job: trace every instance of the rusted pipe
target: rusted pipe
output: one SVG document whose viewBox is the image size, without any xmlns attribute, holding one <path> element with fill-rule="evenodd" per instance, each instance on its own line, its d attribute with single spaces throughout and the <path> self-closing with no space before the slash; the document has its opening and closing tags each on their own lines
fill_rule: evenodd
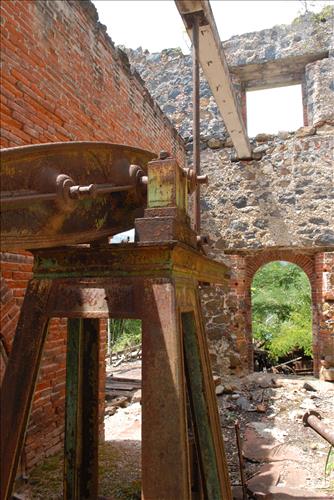
<svg viewBox="0 0 334 500">
<path fill-rule="evenodd" d="M 115 192 L 119 192 L 129 190 L 135 187 L 134 185 L 115 186 L 113 185 L 104 184 L 98 185 L 93 184 L 86 186 L 82 186 L 76 185 L 71 187 L 69 191 L 69 197 L 74 199 L 84 197 L 92 197 L 96 195 L 100 195 Z M 0 203 L 2 208 L 21 202 L 32 202 L 53 201 L 59 199 L 59 193 L 56 192 L 52 193 L 40 193 L 36 191 L 23 195 L 17 195 L 13 194 L 9 196 L 0 196 Z M 145 185 L 145 178 L 144 181 L 140 183 Z"/>
<path fill-rule="evenodd" d="M 192 33 L 192 64 L 193 86 L 193 168 L 196 173 L 196 177 L 200 175 L 200 116 L 199 93 L 200 84 L 199 73 L 199 18 L 196 14 L 193 16 Z M 194 215 L 195 229 L 198 234 L 200 233 L 200 188 L 197 184 L 194 206 Z"/>
<path fill-rule="evenodd" d="M 305 427 L 310 427 L 316 432 L 333 446 L 334 446 L 334 432 L 329 430 L 321 421 L 321 416 L 317 411 L 311 410 L 305 413 L 303 417 L 303 423 Z"/>
<path fill-rule="evenodd" d="M 235 420 L 235 425 L 236 441 L 237 445 L 239 462 L 240 476 L 242 488 L 243 496 L 243 500 L 247 500 L 247 489 L 244 470 L 244 462 L 242 452 L 242 450 L 240 432 L 240 425 L 239 420 Z"/>
</svg>

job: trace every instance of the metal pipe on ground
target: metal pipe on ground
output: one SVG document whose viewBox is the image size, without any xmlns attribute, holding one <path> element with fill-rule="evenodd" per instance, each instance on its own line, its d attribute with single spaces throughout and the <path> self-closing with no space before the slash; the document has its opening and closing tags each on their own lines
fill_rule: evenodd
<svg viewBox="0 0 334 500">
<path fill-rule="evenodd" d="M 317 411 L 311 410 L 305 413 L 303 417 L 303 423 L 305 427 L 310 427 L 333 446 L 334 446 L 334 432 L 328 429 L 321 421 L 321 416 Z"/>
</svg>

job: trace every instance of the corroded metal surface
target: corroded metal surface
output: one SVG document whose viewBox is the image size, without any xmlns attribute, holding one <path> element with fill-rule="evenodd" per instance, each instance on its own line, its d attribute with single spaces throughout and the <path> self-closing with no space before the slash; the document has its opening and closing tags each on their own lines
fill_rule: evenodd
<svg viewBox="0 0 334 500">
<path fill-rule="evenodd" d="M 333 446 L 334 446 L 334 432 L 325 425 L 321 420 L 321 416 L 317 411 L 311 410 L 305 413 L 303 417 L 303 423 L 305 427 L 310 427 Z"/>
<path fill-rule="evenodd" d="M 156 156 L 150 152 L 126 146 L 94 142 L 68 142 L 26 146 L 1 150 L 1 198 L 5 201 L 1 208 L 1 250 L 29 249 L 50 247 L 94 241 L 132 228 L 136 217 L 141 217 L 146 204 L 146 186 L 138 180 L 138 170 L 131 165 L 139 167 L 144 175 L 147 170 L 147 163 Z M 71 190 L 71 196 L 62 196 L 66 190 Z M 117 192 L 109 192 L 113 186 L 117 187 Z M 94 184 L 98 189 L 89 188 Z M 8 199 L 14 200 L 9 203 Z"/>
<path fill-rule="evenodd" d="M 52 282 L 48 280 L 33 280 L 29 282 L 7 366 L 1 388 L 1 495 L 1 499 L 11 498 L 11 489 L 15 479 L 17 467 L 22 448 L 41 360 L 47 329 L 48 320 L 47 313 L 47 306 L 52 286 Z"/>
<path fill-rule="evenodd" d="M 65 425 L 64 474 L 64 499 L 71 500 L 77 498 L 81 500 L 88 500 L 97 498 L 98 490 L 98 471 L 99 403 L 99 319 L 80 319 L 76 318 L 68 321 L 68 338 L 66 376 L 66 402 Z"/>
<path fill-rule="evenodd" d="M 36 293 L 37 305 L 27 303 L 21 313 L 21 318 L 36 318 L 38 339 L 42 338 L 42 325 L 52 316 L 72 318 L 69 323 L 69 340 L 67 364 L 67 396 L 65 462 L 65 498 L 76 500 L 84 498 L 97 499 L 97 447 L 98 403 L 97 399 L 98 363 L 98 333 L 97 318 L 121 317 L 140 318 L 143 324 L 142 469 L 142 498 L 146 500 L 161 500 L 206 498 L 210 500 L 231 500 L 231 492 L 210 365 L 198 292 L 199 282 L 227 285 L 228 279 L 227 267 L 204 256 L 196 247 L 196 233 L 190 229 L 186 209 L 190 178 L 171 158 L 150 163 L 148 170 L 148 208 L 143 219 L 136 220 L 135 226 L 139 242 L 123 245 L 90 245 L 34 250 L 34 276 L 46 289 L 44 300 Z M 194 428 L 198 461 L 201 471 L 200 492 L 194 493 L 191 488 L 188 427 Z M 22 418 L 19 424 L 15 423 L 14 436 L 10 443 L 17 459 L 23 442 L 19 438 L 28 422 Z M 25 409 L 29 407 L 33 396 L 34 378 L 29 377 L 26 383 Z M 188 417 L 186 409 L 186 385 L 192 407 L 192 415 Z M 33 365 L 36 371 L 43 343 L 39 342 Z M 36 335 L 35 326 L 30 320 L 30 335 Z M 16 333 L 15 340 L 23 334 L 19 329 Z M 186 364 L 188 369 L 188 377 L 184 374 Z M 14 374 L 17 384 L 20 376 Z"/>
</svg>

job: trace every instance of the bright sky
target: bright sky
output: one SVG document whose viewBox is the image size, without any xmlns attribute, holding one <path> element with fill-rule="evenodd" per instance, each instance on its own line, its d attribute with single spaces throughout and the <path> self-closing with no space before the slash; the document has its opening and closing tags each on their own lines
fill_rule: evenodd
<svg viewBox="0 0 334 500">
<path fill-rule="evenodd" d="M 190 45 L 189 39 L 180 16 L 173 0 L 93 0 L 98 12 L 100 21 L 107 26 L 107 31 L 116 45 L 123 45 L 128 48 L 136 48 L 141 47 L 151 52 L 158 52 L 167 48 L 180 47 L 185 54 L 189 53 Z M 219 33 L 222 40 L 228 39 L 232 36 L 273 27 L 274 25 L 291 23 L 294 18 L 305 12 L 304 2 L 300 0 L 211 0 L 211 5 Z M 255 119 L 249 125 L 248 133 L 250 138 L 260 132 L 269 132 L 274 133 L 280 130 L 293 131 L 303 125 L 301 107 L 296 105 L 296 95 L 300 103 L 301 95 L 300 88 L 292 87 L 291 91 L 286 88 L 252 92 L 247 96 L 248 116 L 253 115 L 253 108 Z M 307 2 L 308 9 L 317 13 L 331 1 L 316 0 Z M 277 109 L 269 108 L 267 103 L 275 104 Z M 269 92 L 276 92 L 274 100 Z"/>
<path fill-rule="evenodd" d="M 138 48 L 139 46 L 152 52 L 158 52 L 166 48 L 180 47 L 184 53 L 188 53 L 190 45 L 183 23 L 173 0 L 93 0 L 98 12 L 100 21 L 107 26 L 108 33 L 116 45 L 124 45 L 128 48 Z M 211 0 L 211 5 L 222 41 L 234 35 L 255 31 L 271 27 L 278 24 L 289 24 L 295 17 L 304 12 L 303 2 L 299 0 L 264 0 L 260 1 L 244 0 Z M 330 1 L 315 0 L 308 3 L 310 10 L 318 12 Z"/>
</svg>

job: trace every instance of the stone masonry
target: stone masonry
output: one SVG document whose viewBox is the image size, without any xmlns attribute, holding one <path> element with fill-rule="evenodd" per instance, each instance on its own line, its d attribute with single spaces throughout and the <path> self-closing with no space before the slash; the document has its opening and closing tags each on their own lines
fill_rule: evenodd
<svg viewBox="0 0 334 500">
<path fill-rule="evenodd" d="M 300 266 L 309 278 L 312 290 L 313 320 L 314 368 L 318 372 L 320 356 L 334 355 L 333 321 L 334 205 L 333 134 L 334 128 L 334 88 L 333 81 L 334 65 L 332 39 L 333 8 L 327 7 L 319 15 L 309 13 L 296 19 L 292 24 L 233 37 L 223 43 L 236 91 L 243 110 L 243 118 L 247 121 L 245 91 L 301 83 L 304 111 L 304 127 L 297 131 L 282 131 L 276 136 L 263 133 L 251 139 L 253 151 L 261 157 L 258 161 L 236 161 L 235 153 L 207 83 L 202 77 L 200 87 L 201 121 L 201 168 L 209 177 L 209 186 L 202 188 L 201 202 L 202 218 L 202 231 L 210 237 L 209 255 L 221 259 L 231 267 L 230 291 L 225 295 L 217 288 L 203 290 L 202 295 L 213 366 L 220 374 L 244 372 L 252 368 L 251 306 L 250 287 L 253 276 L 260 266 L 275 260 L 286 260 Z M 146 82 L 147 87 L 184 137 L 190 164 L 192 151 L 191 56 L 184 56 L 179 49 L 168 49 L 156 54 L 151 54 L 140 49 L 127 51 L 130 59 Z"/>
</svg>

